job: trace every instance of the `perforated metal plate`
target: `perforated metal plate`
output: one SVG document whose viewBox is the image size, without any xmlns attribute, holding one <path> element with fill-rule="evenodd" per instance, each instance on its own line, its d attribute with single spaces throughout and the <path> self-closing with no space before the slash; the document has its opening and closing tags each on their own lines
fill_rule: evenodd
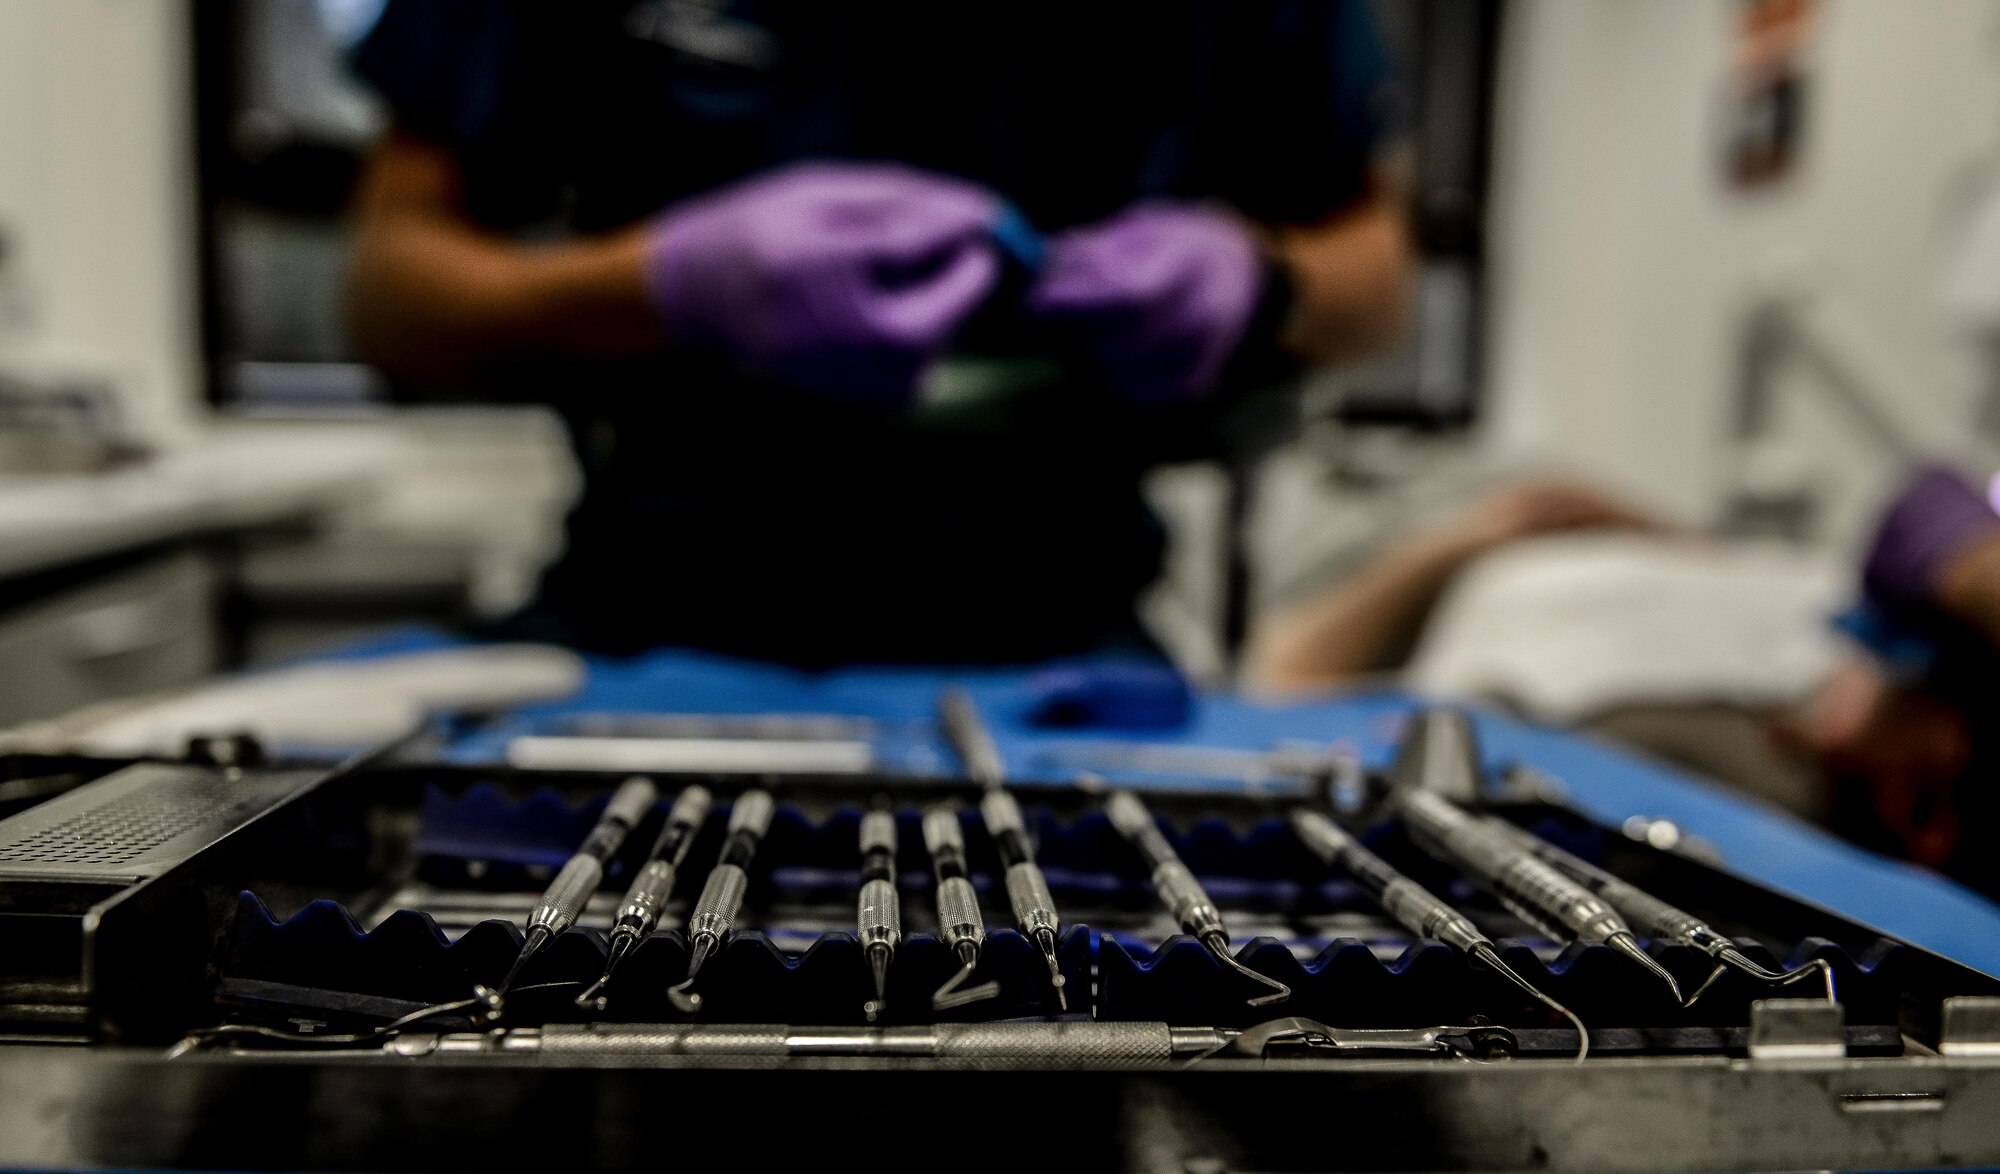
<svg viewBox="0 0 2000 1174">
<path fill-rule="evenodd" d="M 145 764 L 129 767 L 0 822 L 0 877 L 95 880 L 152 877 L 218 840 L 318 777 L 315 772 L 253 772 L 232 776 L 214 768 Z"/>
</svg>

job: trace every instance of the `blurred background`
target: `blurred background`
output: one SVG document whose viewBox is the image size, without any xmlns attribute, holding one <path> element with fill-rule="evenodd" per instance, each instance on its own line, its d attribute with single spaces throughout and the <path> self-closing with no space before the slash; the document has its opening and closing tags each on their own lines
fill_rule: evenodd
<svg viewBox="0 0 2000 1174">
<path fill-rule="evenodd" d="M 1273 692 L 1390 679 L 1594 728 L 1712 773 L 1866 841 L 1940 864 L 1956 849 L 1921 797 L 1969 769 L 1961 742 L 1985 717 L 1959 703 L 1936 769 L 1900 734 L 1885 766 L 1836 762 L 1825 691 L 1857 662 L 1876 665 L 1875 688 L 1908 684 L 1832 619 L 1853 605 L 1883 511 L 1915 468 L 1943 461 L 1980 492 L 2000 459 L 2000 2 L 1869 0 L 1383 0 L 1368 7 L 1393 69 L 1394 154 L 1412 253 L 1396 342 L 1235 404 L 1215 452 L 1151 468 L 1144 490 L 1167 535 L 1164 569 L 1138 607 L 1148 636 L 1195 682 Z M 482 633 L 529 605 L 583 482 L 562 417 L 545 406 L 426 398 L 363 361 L 347 322 L 357 191 L 392 112 L 348 64 L 383 14 L 379 0 L 0 0 L 0 657 L 0 725 L 43 722 L 124 698 L 166 694 L 413 623 Z M 1380 629 L 1358 650 L 1341 644 L 1342 623 Z"/>
</svg>

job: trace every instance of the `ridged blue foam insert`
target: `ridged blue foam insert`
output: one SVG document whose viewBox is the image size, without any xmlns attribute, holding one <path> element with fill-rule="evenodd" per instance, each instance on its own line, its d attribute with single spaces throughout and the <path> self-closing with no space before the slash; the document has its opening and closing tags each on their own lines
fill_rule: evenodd
<svg viewBox="0 0 2000 1174">
<path fill-rule="evenodd" d="M 1280 943 L 1262 937 L 1240 945 L 1239 961 L 1292 987 L 1293 997 L 1279 1009 L 1247 1006 L 1246 997 L 1267 992 L 1217 964 L 1200 943 L 1181 935 L 1149 953 L 1131 951 L 1116 937 L 1102 935 L 1099 944 L 1099 1016 L 1105 1018 L 1248 1026 L 1282 1012 L 1346 1026 L 1379 1027 L 1462 1022 L 1474 1013 L 1515 1027 L 1556 1023 L 1549 1012 L 1503 979 L 1465 961 L 1442 942 L 1415 941 L 1394 961 L 1383 962 L 1364 942 L 1337 940 L 1310 961 L 1302 961 Z M 1691 1009 L 1678 1008 L 1661 982 L 1606 946 L 1570 947 L 1549 964 L 1519 942 L 1502 941 L 1502 960 L 1539 988 L 1595 1026 L 1739 1026 L 1747 1021 L 1749 1002 L 1782 993 L 1813 998 L 1824 989 L 1817 976 L 1777 990 L 1730 971 Z M 1822 958 L 1834 968 L 1838 990 L 1850 1024 L 1896 1023 L 1902 947 L 1885 941 L 1859 959 L 1832 942 L 1812 938 L 1792 954 L 1791 965 Z M 1707 956 L 1689 947 L 1671 946 L 1652 951 L 1690 993 L 1711 970 Z M 1754 961 L 1776 963 L 1761 949 L 1745 948 Z"/>
<path fill-rule="evenodd" d="M 407 910 L 393 913 L 372 931 L 364 931 L 343 906 L 316 900 L 282 922 L 252 893 L 243 893 L 221 964 L 224 976 L 430 1004 L 466 997 L 475 983 L 498 985 L 521 948 L 522 933 L 514 923 L 498 920 L 482 922 L 451 942 L 428 914 Z M 849 934 L 826 934 L 796 958 L 780 951 L 759 931 L 737 932 L 704 966 L 698 986 L 706 1001 L 699 1018 L 721 1022 L 768 1022 L 831 1025 L 863 1022 L 862 1004 L 872 996 L 872 979 L 859 945 Z M 524 969 L 509 1000 L 510 1017 L 525 1022 L 607 1019 L 653 1022 L 686 1018 L 666 1000 L 665 990 L 685 976 L 688 942 L 678 931 L 656 933 L 624 961 L 608 990 L 609 1006 L 602 1015 L 576 1009 L 572 997 L 601 973 L 607 954 L 604 937 L 592 929 L 565 932 Z M 1009 929 L 990 934 L 975 981 L 998 981 L 998 997 L 941 1014 L 930 1012 L 928 998 L 958 967 L 944 947 L 928 934 L 906 938 L 891 967 L 886 1023 L 973 1020 L 1057 1014 L 1046 965 L 1037 947 Z M 1087 927 L 1075 926 L 1059 942 L 1058 956 L 1075 1009 L 1083 1009 L 1089 987 L 1092 939 Z M 567 985 L 530 991 L 550 982 Z"/>
<path fill-rule="evenodd" d="M 1072 1010 L 1084 1008 L 1096 963 L 1095 1015 L 1106 1018 L 1237 1025 L 1292 1013 L 1352 1027 L 1461 1022 L 1475 1014 L 1518 1026 L 1551 1022 L 1548 1011 L 1437 942 L 1415 942 L 1387 963 L 1360 940 L 1337 939 L 1308 961 L 1270 938 L 1238 944 L 1242 961 L 1294 987 L 1294 998 L 1279 1007 L 1250 1008 L 1244 998 L 1261 991 L 1184 936 L 1153 943 L 1069 927 L 1061 947 Z M 418 1000 L 457 998 L 474 981 L 497 982 L 518 949 L 520 930 L 506 921 L 485 922 L 449 945 L 427 916 L 405 911 L 364 935 L 344 913 L 314 904 L 281 925 L 252 900 L 241 918 L 232 956 L 239 975 Z M 454 792 L 432 787 L 424 794 L 417 847 L 422 875 L 435 882 L 535 888 L 587 833 L 603 806 L 603 796 L 578 806 L 548 787 L 517 799 L 484 783 Z M 704 970 L 705 1016 L 721 1020 L 855 1023 L 870 991 L 865 963 L 851 935 L 827 934 L 796 956 L 780 951 L 761 932 L 740 932 Z M 1225 907 L 1306 914 L 1378 910 L 1364 892 L 1311 858 L 1282 820 L 1270 817 L 1241 831 L 1219 818 L 1163 830 L 1212 895 Z M 1742 1025 L 1751 999 L 1789 993 L 1808 998 L 1822 989 L 1816 978 L 1776 989 L 1727 972 L 1693 1010 L 1677 1009 L 1659 981 L 1605 947 L 1571 947 L 1550 961 L 1521 941 L 1503 940 L 1503 957 L 1529 980 L 1597 1025 Z M 1026 813 L 1051 890 L 1064 913 L 1108 908 L 1150 913 L 1154 900 L 1138 856 L 1098 811 L 1064 822 L 1033 808 Z M 858 808 L 841 808 L 820 821 L 781 804 L 752 868 L 750 903 L 851 903 L 856 887 Z M 979 976 L 1003 981 L 1003 998 L 961 1009 L 962 1019 L 1054 1013 L 1044 965 L 1032 945 L 1009 930 L 995 852 L 975 812 L 963 811 L 970 864 L 993 930 Z M 1856 956 L 1834 942 L 1810 938 L 1781 960 L 1751 942 L 1743 952 L 1777 969 L 1820 957 L 1832 966 L 1850 1024 L 1894 1023 L 1902 951 L 1883 939 Z M 688 947 L 678 931 L 658 933 L 626 962 L 612 988 L 609 1018 L 641 1020 L 677 1017 L 662 992 L 684 973 Z M 897 955 L 888 1023 L 929 1021 L 928 995 L 954 968 L 941 944 L 915 934 Z M 587 981 L 600 971 L 605 947 L 596 931 L 571 931 L 528 968 L 520 985 Z M 900 881 L 906 913 L 933 891 L 917 809 L 898 810 Z M 1587 860 L 1605 858 L 1604 832 L 1543 819 L 1531 829 Z M 718 811 L 696 839 L 678 900 L 690 899 L 719 844 L 723 815 Z M 1467 884 L 1427 860 L 1408 858 L 1411 874 L 1456 904 L 1484 901 Z M 1710 973 L 1707 956 L 1676 945 L 1652 953 L 1690 991 Z M 525 1019 L 577 1019 L 568 994 L 520 992 L 514 1008 Z M 1394 829 L 1376 825 L 1362 837 L 1380 847 L 1397 839 Z M 651 838 L 650 825 L 631 836 L 628 852 Z"/>
</svg>

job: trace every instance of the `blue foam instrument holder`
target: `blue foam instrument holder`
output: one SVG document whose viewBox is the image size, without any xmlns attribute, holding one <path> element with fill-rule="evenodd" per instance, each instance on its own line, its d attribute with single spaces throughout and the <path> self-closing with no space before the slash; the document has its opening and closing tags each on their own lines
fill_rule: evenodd
<svg viewBox="0 0 2000 1174">
<path fill-rule="evenodd" d="M 1199 943 L 1179 934 L 1157 943 L 1069 924 L 1058 948 L 1072 1010 L 1099 1018 L 1242 1026 L 1282 1013 L 1356 1027 L 1463 1022 L 1471 1014 L 1514 1025 L 1542 1025 L 1547 1012 L 1436 941 L 1412 941 L 1390 962 L 1356 938 L 1336 938 L 1309 959 L 1271 938 L 1239 943 L 1241 960 L 1295 988 L 1283 1008 L 1246 1006 L 1246 980 L 1221 966 Z M 369 933 L 331 902 L 313 902 L 283 922 L 246 892 L 221 965 L 224 975 L 426 1003 L 462 997 L 474 982 L 497 983 L 519 949 L 522 931 L 510 921 L 488 920 L 450 942 L 426 913 L 397 911 Z M 864 958 L 851 933 L 821 933 L 804 951 L 782 952 L 763 931 L 736 932 L 703 971 L 704 1019 L 721 1022 L 857 1023 L 871 990 Z M 420 873 L 492 880 L 510 868 L 552 869 L 594 822 L 603 800 L 574 807 L 546 788 L 516 800 L 483 783 L 452 793 L 433 787 L 423 797 Z M 1264 819 L 1240 831 L 1220 819 L 1164 832 L 1213 895 L 1230 908 L 1265 908 L 1300 913 L 1377 910 L 1366 892 L 1313 860 L 1279 819 Z M 1751 1000 L 1775 993 L 1731 971 L 1692 1010 L 1676 1009 L 1659 983 L 1604 946 L 1570 946 L 1551 959 L 1549 946 L 1502 938 L 1502 956 L 1526 978 L 1595 1025 L 1741 1025 Z M 782 902 L 851 901 L 858 884 L 855 855 L 859 809 L 844 807 L 817 821 L 790 805 L 779 805 L 751 873 L 750 908 Z M 1142 862 L 1098 811 L 1060 822 L 1044 809 L 1028 811 L 1040 859 L 1060 909 L 1151 910 L 1154 899 Z M 1883 938 L 1859 952 L 1825 939 L 1806 939 L 1781 960 L 1751 941 L 1740 945 L 1756 962 L 1791 967 L 1817 957 L 1831 964 L 1850 1024 L 1896 1023 L 1903 949 Z M 1057 1013 L 1045 965 L 1035 946 L 1010 929 L 992 928 L 978 977 L 1000 982 L 1000 998 L 958 1009 L 942 1018 L 989 1019 Z M 567 984 L 510 999 L 522 1022 L 586 1019 L 570 996 L 601 971 L 607 949 L 600 931 L 567 932 L 527 968 L 518 985 Z M 635 1021 L 678 1020 L 663 992 L 685 974 L 688 946 L 679 929 L 662 929 L 640 946 L 612 980 L 609 1018 Z M 915 933 L 896 954 L 886 1023 L 935 1021 L 927 998 L 956 967 L 934 937 Z M 970 869 L 993 928 L 1007 923 L 998 857 L 971 810 L 964 810 Z M 1708 957 L 1688 947 L 1665 946 L 1653 955 L 1690 990 L 1710 971 Z M 712 818 L 690 852 L 683 903 L 718 848 L 722 820 Z M 1536 827 L 1581 856 L 1603 859 L 1601 835 L 1550 822 Z M 898 811 L 899 860 L 925 862 L 918 811 Z M 1436 865 L 1419 879 L 1457 903 L 1479 899 Z M 931 892 L 928 871 L 907 862 L 901 882 L 906 908 Z M 1384 824 L 1363 834 L 1377 845 L 1396 834 Z M 651 841 L 643 825 L 630 841 Z"/>
</svg>

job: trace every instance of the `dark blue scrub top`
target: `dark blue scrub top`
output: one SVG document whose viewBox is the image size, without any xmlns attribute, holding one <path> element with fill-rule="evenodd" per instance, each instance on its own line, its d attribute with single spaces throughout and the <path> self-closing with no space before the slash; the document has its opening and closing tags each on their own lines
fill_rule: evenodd
<svg viewBox="0 0 2000 1174">
<path fill-rule="evenodd" d="M 649 216 L 676 199 L 799 158 L 889 159 L 966 177 L 1002 191 L 1043 231 L 1095 220 L 1145 196 L 1221 199 L 1262 221 L 1314 221 L 1358 198 L 1385 131 L 1389 70 L 1363 0 L 1152 0 L 1144 3 L 1014 0 L 392 0 L 356 60 L 407 130 L 451 149 L 462 165 L 470 214 L 493 228 L 532 237 L 609 230 Z M 1130 410 L 1083 376 L 973 409 L 884 417 L 746 379 L 714 362 L 673 354 L 640 362 L 519 366 L 492 395 L 551 403 L 566 417 L 587 480 L 563 560 L 547 574 L 533 617 L 542 634 L 614 652 L 674 642 L 806 664 L 896 660 L 1024 660 L 1086 649 L 1130 628 L 1133 595 L 1158 573 L 1161 536 L 1136 491 L 1144 467 L 1208 454 L 1213 408 Z"/>
</svg>

